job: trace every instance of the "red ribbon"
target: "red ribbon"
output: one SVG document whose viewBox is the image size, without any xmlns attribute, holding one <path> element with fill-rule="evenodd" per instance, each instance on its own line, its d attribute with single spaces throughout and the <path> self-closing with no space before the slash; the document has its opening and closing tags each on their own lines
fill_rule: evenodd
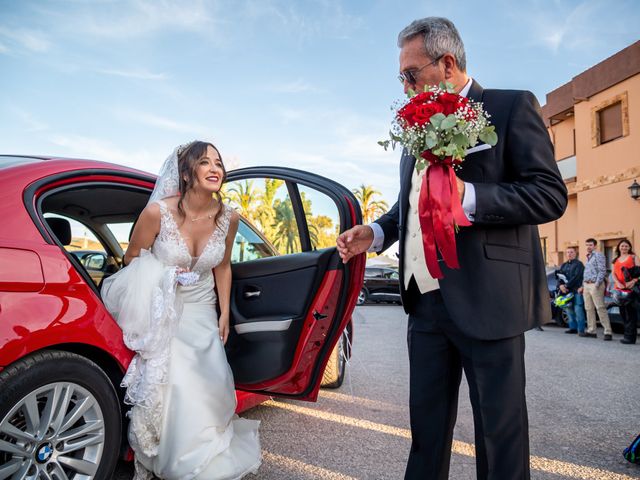
<svg viewBox="0 0 640 480">
<path fill-rule="evenodd" d="M 421 156 L 431 163 L 423 177 L 418 206 L 419 218 L 426 263 L 428 269 L 433 278 L 440 279 L 444 277 L 438 263 L 438 251 L 448 268 L 459 268 L 455 237 L 455 226 L 470 226 L 471 224 L 466 217 L 462 208 L 458 192 L 456 177 L 452 167 L 453 162 L 451 157 L 440 159 L 427 150 Z"/>
</svg>

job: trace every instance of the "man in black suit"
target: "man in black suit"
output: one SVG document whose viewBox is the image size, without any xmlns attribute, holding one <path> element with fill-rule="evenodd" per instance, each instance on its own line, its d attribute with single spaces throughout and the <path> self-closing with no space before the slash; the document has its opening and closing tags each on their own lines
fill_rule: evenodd
<svg viewBox="0 0 640 480">
<path fill-rule="evenodd" d="M 498 143 L 493 147 L 481 145 L 469 150 L 456 179 L 464 211 L 473 225 L 461 229 L 456 236 L 460 269 L 450 269 L 440 262 L 445 277 L 438 281 L 430 276 L 425 264 L 417 208 L 422 173 L 415 170 L 415 159 L 404 152 L 400 164 L 400 191 L 398 201 L 387 213 L 370 225 L 354 227 L 338 237 L 338 249 L 344 262 L 365 251 L 382 251 L 399 239 L 401 291 L 404 308 L 408 315 L 408 339 L 410 370 L 410 408 L 412 443 L 405 479 L 448 479 L 452 439 L 457 412 L 458 389 L 463 369 L 469 384 L 474 417 L 477 475 L 479 479 L 509 480 L 530 478 L 528 424 L 525 395 L 524 333 L 551 316 L 543 259 L 536 225 L 558 219 L 567 207 L 567 192 L 554 160 L 553 148 L 539 112 L 539 106 L 532 93 L 524 91 L 484 89 L 467 75 L 464 46 L 454 25 L 445 18 L 430 17 L 414 21 L 399 34 L 400 78 L 406 89 L 422 90 L 424 86 L 446 81 L 455 85 L 458 93 L 483 104 L 498 135 Z"/>
</svg>

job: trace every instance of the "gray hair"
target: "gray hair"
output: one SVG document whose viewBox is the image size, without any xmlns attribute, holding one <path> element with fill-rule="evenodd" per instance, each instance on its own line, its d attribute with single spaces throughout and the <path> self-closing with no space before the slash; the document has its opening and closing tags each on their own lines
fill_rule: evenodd
<svg viewBox="0 0 640 480">
<path fill-rule="evenodd" d="M 464 45 L 458 31 L 455 26 L 450 20 L 440 17 L 426 17 L 426 18 L 415 20 L 401 31 L 398 36 L 398 46 L 401 48 L 408 41 L 418 36 L 424 37 L 424 45 L 426 53 L 430 58 L 435 59 L 447 53 L 451 53 L 455 58 L 458 68 L 465 73 L 466 69 L 466 57 Z"/>
</svg>

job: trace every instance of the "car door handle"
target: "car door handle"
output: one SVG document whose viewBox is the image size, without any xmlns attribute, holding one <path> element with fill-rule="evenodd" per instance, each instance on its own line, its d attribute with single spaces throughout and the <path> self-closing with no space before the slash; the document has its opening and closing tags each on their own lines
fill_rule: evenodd
<svg viewBox="0 0 640 480">
<path fill-rule="evenodd" d="M 261 295 L 261 291 L 257 290 L 258 291 L 248 291 L 244 292 L 244 298 L 256 298 L 260 296 Z"/>
</svg>

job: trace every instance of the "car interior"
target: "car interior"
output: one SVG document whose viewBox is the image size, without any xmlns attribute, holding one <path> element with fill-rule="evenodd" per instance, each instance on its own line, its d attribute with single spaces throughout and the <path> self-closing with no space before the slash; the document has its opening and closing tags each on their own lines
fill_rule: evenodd
<svg viewBox="0 0 640 480">
<path fill-rule="evenodd" d="M 248 221 L 242 218 L 232 257 L 233 282 L 231 296 L 231 334 L 226 347 L 229 361 L 237 383 L 249 385 L 275 378 L 291 369 L 304 324 L 317 292 L 327 270 L 341 268 L 336 249 L 330 248 L 281 256 Z M 150 192 L 145 188 L 101 183 L 61 187 L 47 192 L 38 199 L 38 214 L 68 258 L 98 296 L 103 279 L 123 268 L 123 249 L 108 225 L 134 221 L 147 203 Z M 91 276 L 79 258 L 69 252 L 72 239 L 71 220 L 79 222 L 94 234 L 106 254 L 108 264 L 101 277 Z M 236 244 L 243 247 L 244 254 L 235 252 Z M 282 301 L 284 292 L 288 301 Z"/>
</svg>

